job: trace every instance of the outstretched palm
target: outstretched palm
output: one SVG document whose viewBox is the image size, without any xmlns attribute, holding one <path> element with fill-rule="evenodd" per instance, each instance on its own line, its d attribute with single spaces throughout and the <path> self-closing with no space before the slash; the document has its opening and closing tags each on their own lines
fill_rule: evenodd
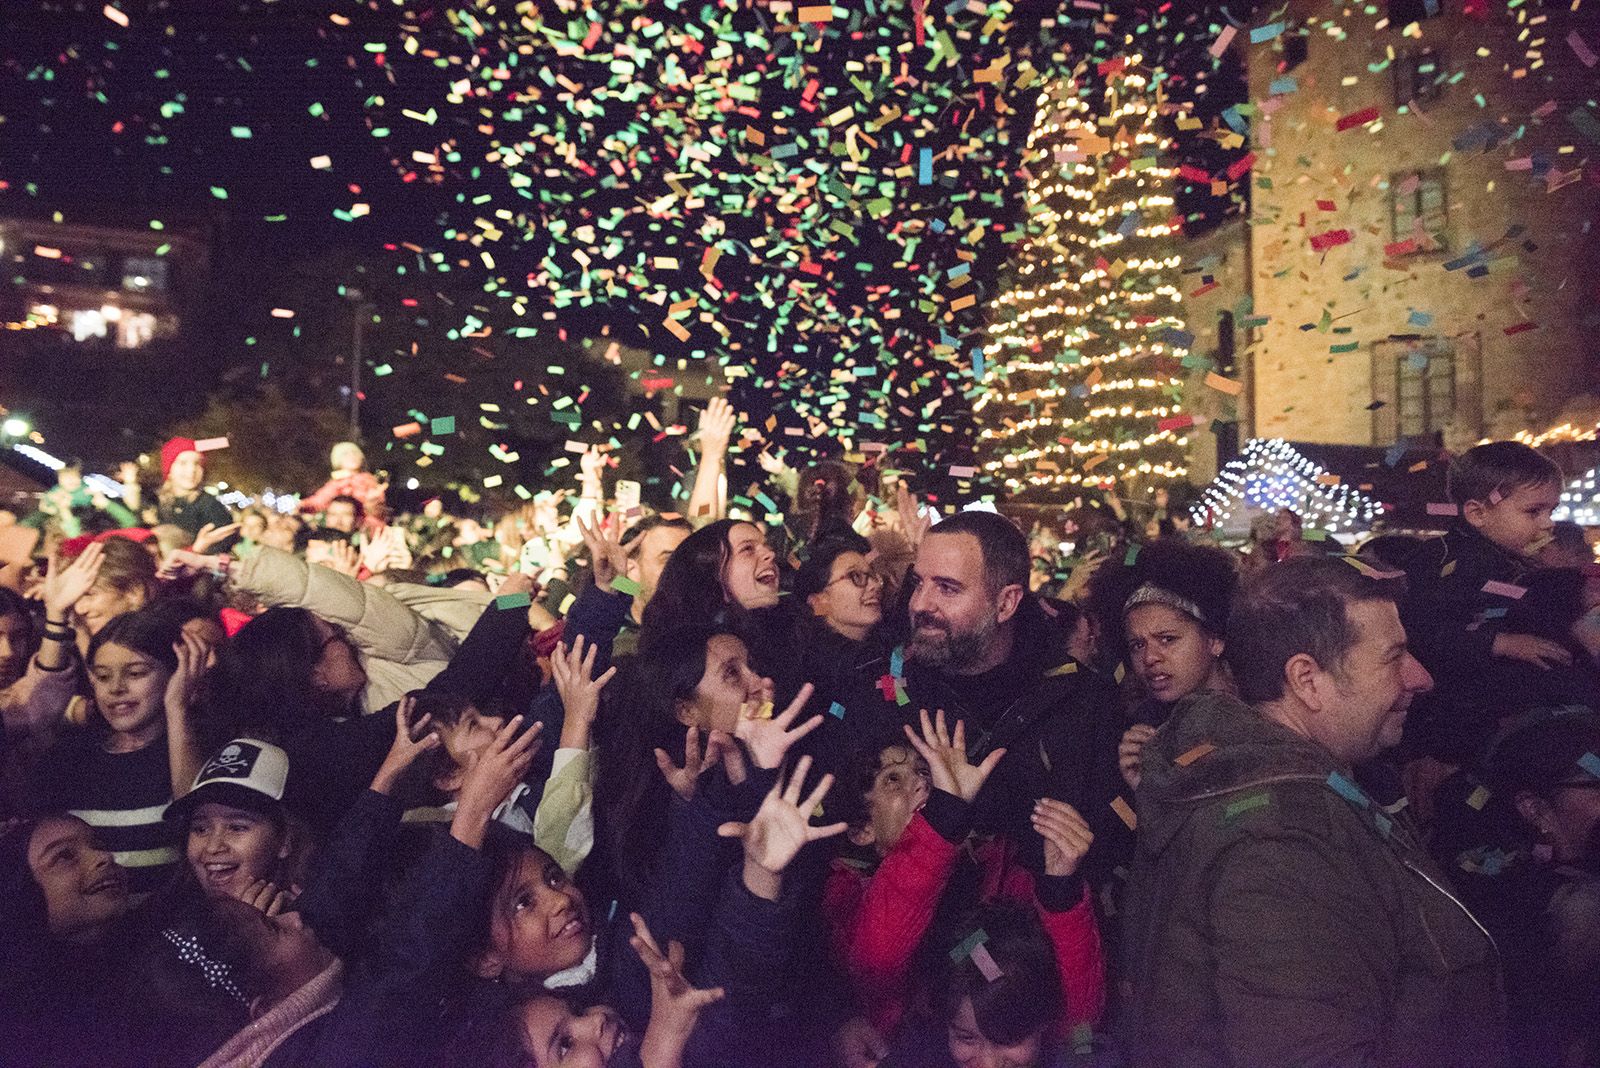
<svg viewBox="0 0 1600 1068">
<path fill-rule="evenodd" d="M 972 765 L 967 756 L 963 721 L 956 720 L 953 734 L 947 730 L 944 711 L 940 709 L 931 723 L 927 709 L 920 711 L 921 737 L 907 725 L 903 728 L 909 742 L 928 764 L 932 783 L 935 788 L 969 802 L 973 800 L 1006 752 L 1003 748 L 994 750 L 978 765 Z"/>
<path fill-rule="evenodd" d="M 847 825 L 842 822 L 820 827 L 810 825 L 810 819 L 833 784 L 834 776 L 826 773 L 803 802 L 799 795 L 811 764 L 811 757 L 800 757 L 787 781 L 781 776 L 766 796 L 754 818 L 748 823 L 724 823 L 718 829 L 719 836 L 742 838 L 746 858 L 768 872 L 780 873 L 807 843 L 844 832 Z"/>
<path fill-rule="evenodd" d="M 794 699 L 779 716 L 764 719 L 762 712 L 767 706 L 742 705 L 734 736 L 744 743 L 756 765 L 761 768 L 770 770 L 779 766 L 794 743 L 821 725 L 822 717 L 817 715 L 796 727 L 790 728 L 814 691 L 810 683 L 802 686 Z"/>
</svg>

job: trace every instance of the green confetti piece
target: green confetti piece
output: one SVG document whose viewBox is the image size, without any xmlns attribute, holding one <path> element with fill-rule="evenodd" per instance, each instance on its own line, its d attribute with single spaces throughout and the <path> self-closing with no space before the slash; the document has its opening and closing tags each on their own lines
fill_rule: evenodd
<svg viewBox="0 0 1600 1068">
<path fill-rule="evenodd" d="M 456 431 L 455 419 L 452 415 L 432 419 L 430 425 L 430 432 L 435 435 L 447 435 L 452 434 Z"/>
<path fill-rule="evenodd" d="M 1240 798 L 1228 804 L 1224 811 L 1224 822 L 1231 822 L 1246 813 L 1269 805 L 1271 800 L 1271 793 L 1263 791 Z"/>
<path fill-rule="evenodd" d="M 635 581 L 624 576 L 617 576 L 611 582 L 612 588 L 617 592 L 632 596 L 638 595 L 641 589 L 640 585 Z"/>
<path fill-rule="evenodd" d="M 525 592 L 497 596 L 494 600 L 495 607 L 500 610 L 527 608 L 532 604 L 530 593 Z"/>
</svg>

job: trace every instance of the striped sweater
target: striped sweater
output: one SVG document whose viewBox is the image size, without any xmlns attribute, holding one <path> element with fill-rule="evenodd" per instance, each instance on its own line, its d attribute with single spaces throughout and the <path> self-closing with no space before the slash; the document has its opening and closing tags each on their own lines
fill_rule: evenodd
<svg viewBox="0 0 1600 1068">
<path fill-rule="evenodd" d="M 172 799 L 168 753 L 164 734 L 140 750 L 127 753 L 108 753 L 102 746 L 102 732 L 81 728 L 65 735 L 45 754 L 38 765 L 32 796 L 40 813 L 69 812 L 96 828 L 99 840 L 129 872 L 131 889 L 136 893 L 154 890 L 163 884 L 182 858 L 177 830 L 163 822 L 163 811 Z"/>
</svg>

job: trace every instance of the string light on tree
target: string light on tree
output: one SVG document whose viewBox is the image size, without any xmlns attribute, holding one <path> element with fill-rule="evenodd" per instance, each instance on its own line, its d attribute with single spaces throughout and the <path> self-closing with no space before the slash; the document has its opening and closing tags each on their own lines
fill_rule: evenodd
<svg viewBox="0 0 1600 1068">
<path fill-rule="evenodd" d="M 1172 146 L 1157 124 L 1162 105 L 1162 73 L 1145 69 L 1139 55 L 1070 67 L 1058 56 L 1060 76 L 1045 82 L 1025 155 L 1027 225 L 991 321 L 976 373 L 987 390 L 975 405 L 985 471 L 1021 499 L 1062 500 L 1083 486 L 1114 487 L 1123 497 L 1147 493 L 1185 477 L 1188 417 L 1182 411 L 1179 373 L 1191 336 L 1184 330 L 1171 184 L 1176 171 L 1164 162 Z"/>
<path fill-rule="evenodd" d="M 1196 524 L 1211 524 L 1218 528 L 1228 528 L 1241 513 L 1295 511 L 1307 529 L 1319 529 L 1334 534 L 1354 534 L 1366 531 L 1383 512 L 1380 503 L 1315 463 L 1282 439 L 1250 439 L 1239 457 L 1227 464 L 1205 489 L 1191 511 Z"/>
</svg>

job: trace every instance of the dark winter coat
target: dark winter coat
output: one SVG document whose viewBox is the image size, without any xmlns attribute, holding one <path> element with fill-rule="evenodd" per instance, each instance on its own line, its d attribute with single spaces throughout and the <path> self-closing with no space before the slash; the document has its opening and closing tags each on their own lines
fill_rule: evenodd
<svg viewBox="0 0 1600 1068">
<path fill-rule="evenodd" d="M 1468 1068 L 1506 1063 L 1504 1007 L 1497 950 L 1486 932 L 1457 899 L 1402 817 L 1386 814 L 1366 798 L 1324 749 L 1225 695 L 1200 693 L 1184 700 L 1145 750 L 1138 799 L 1139 830 L 1123 938 L 1130 995 L 1124 1038 L 1132 1066 L 1283 1068 L 1294 1065 Z"/>
</svg>

